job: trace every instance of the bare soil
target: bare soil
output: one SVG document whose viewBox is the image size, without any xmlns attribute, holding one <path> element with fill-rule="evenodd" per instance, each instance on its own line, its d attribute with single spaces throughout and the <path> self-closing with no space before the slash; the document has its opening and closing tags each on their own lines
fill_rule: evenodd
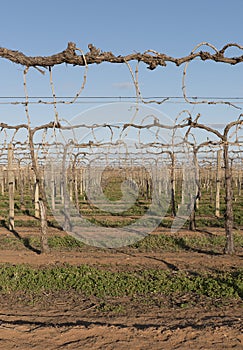
<svg viewBox="0 0 243 350">
<path fill-rule="evenodd" d="M 166 297 L 145 302 L 140 298 L 117 298 L 101 301 L 93 297 L 86 298 L 73 292 L 42 294 L 33 301 L 33 296 L 18 293 L 0 294 L 0 349 L 8 350 L 17 349 L 25 350 L 34 349 L 90 349 L 94 350 L 99 349 L 109 350 L 114 349 L 152 349 L 243 349 L 242 320 L 242 303 L 232 300 L 227 303 L 218 303 L 202 297 L 194 299 L 189 295 L 179 295 L 175 298 Z M 113 271 L 123 271 L 137 267 L 146 268 L 173 269 L 191 271 L 199 271 L 230 270 L 242 266 L 243 251 L 238 251 L 236 255 L 232 257 L 221 254 L 213 254 L 205 250 L 169 252 L 140 252 L 133 250 L 103 250 L 94 248 L 78 251 L 53 251 L 49 254 L 39 255 L 24 247 L 17 250 L 0 250 L 0 263 L 9 263 L 14 264 L 25 263 L 35 266 L 45 266 L 66 263 L 78 265 L 86 264 L 108 268 Z M 17 232 L 21 237 L 30 234 L 38 234 L 38 228 L 18 228 Z M 220 230 L 209 229 L 208 234 L 223 234 Z M 1 228 L 0 234 L 10 234 L 8 230 Z M 52 229 L 49 234 L 60 234 L 58 230 Z M 180 234 L 201 234 L 182 231 Z"/>
</svg>

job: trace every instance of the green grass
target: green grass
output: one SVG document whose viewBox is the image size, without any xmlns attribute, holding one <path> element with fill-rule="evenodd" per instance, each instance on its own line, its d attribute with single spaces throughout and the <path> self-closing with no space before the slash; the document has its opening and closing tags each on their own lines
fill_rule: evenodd
<svg viewBox="0 0 243 350">
<path fill-rule="evenodd" d="M 130 249 L 135 249 L 141 251 L 152 252 L 150 251 L 170 252 L 194 250 L 209 250 L 213 252 L 221 252 L 225 245 L 225 235 L 205 235 L 200 233 L 196 233 L 192 236 L 183 236 L 179 237 L 175 235 L 164 234 L 150 235 L 146 236 L 145 238 L 130 246 L 124 248 L 125 250 Z M 79 251 L 85 249 L 92 249 L 82 242 L 69 235 L 62 236 L 54 235 L 48 238 L 48 243 L 51 250 L 57 250 L 61 251 L 65 250 L 74 251 Z M 23 246 L 27 244 L 37 249 L 40 248 L 40 240 L 38 236 L 34 235 L 25 236 L 21 240 L 13 236 L 0 235 L 0 249 L 13 249 L 18 250 L 23 248 Z M 234 240 L 236 249 L 239 249 L 243 247 L 243 235 L 238 233 L 234 234 Z"/>
<path fill-rule="evenodd" d="M 186 251 L 196 249 L 209 249 L 214 252 L 220 251 L 224 248 L 225 244 L 225 235 L 220 236 L 218 235 L 208 236 L 198 233 L 198 235 L 188 236 L 179 237 L 170 235 L 163 234 L 157 235 L 149 235 L 144 239 L 132 245 L 140 250 L 151 251 L 177 251 L 182 250 Z M 243 234 L 235 234 L 234 237 L 235 247 L 239 248 L 243 247 Z"/>
<path fill-rule="evenodd" d="M 73 250 L 78 249 L 84 247 L 84 243 L 76 239 L 71 236 L 66 236 L 62 237 L 58 236 L 53 236 L 49 238 L 48 239 L 48 243 L 50 248 L 57 250 L 63 249 Z"/>
<path fill-rule="evenodd" d="M 129 272 L 112 272 L 84 265 L 78 266 L 72 266 L 68 265 L 43 268 L 35 268 L 25 265 L 20 265 L 14 266 L 3 264 L 0 270 L 0 292 L 5 293 L 20 291 L 24 291 L 34 293 L 54 291 L 65 291 L 72 290 L 80 292 L 87 296 L 106 297 L 115 297 L 157 294 L 163 294 L 167 295 L 180 292 L 185 293 L 194 293 L 214 298 L 243 298 L 243 270 L 231 272 L 223 272 L 199 274 L 195 274 L 184 272 L 175 272 L 149 269 Z"/>
</svg>

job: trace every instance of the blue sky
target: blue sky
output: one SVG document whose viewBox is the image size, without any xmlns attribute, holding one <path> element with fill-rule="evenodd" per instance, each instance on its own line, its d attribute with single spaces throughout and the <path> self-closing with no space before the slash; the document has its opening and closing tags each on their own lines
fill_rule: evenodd
<svg viewBox="0 0 243 350">
<path fill-rule="evenodd" d="M 21 51 L 28 55 L 50 55 L 64 50 L 70 40 L 86 53 L 89 42 L 105 51 L 111 51 L 115 54 L 127 54 L 133 52 L 141 52 L 151 49 L 178 57 L 186 55 L 199 43 L 203 41 L 210 42 L 218 48 L 229 42 L 235 42 L 243 45 L 242 34 L 242 23 L 243 1 L 207 0 L 202 1 L 184 0 L 165 1 L 161 0 L 145 1 L 133 1 L 95 0 L 91 2 L 74 0 L 70 1 L 53 0 L 37 2 L 28 0 L 1 2 L 0 46 Z M 189 96 L 220 96 L 243 97 L 242 64 L 232 67 L 214 63 L 194 62 L 189 66 L 187 83 Z M 98 66 L 89 66 L 87 81 L 83 96 L 135 96 L 130 73 L 125 65 L 102 64 Z M 182 96 L 181 83 L 183 66 L 179 68 L 169 63 L 166 68 L 161 67 L 151 72 L 141 65 L 140 74 L 141 91 L 144 96 Z M 226 106 L 196 106 L 181 104 L 169 103 L 159 107 L 173 119 L 182 109 L 187 108 L 194 114 L 201 112 L 205 122 L 222 123 L 236 118 L 240 111 Z M 57 96 L 74 96 L 82 83 L 84 68 L 77 68 L 62 66 L 52 70 Z M 0 66 L 0 96 L 23 96 L 23 67 L 13 64 L 1 59 Z M 28 90 L 30 96 L 49 96 L 51 91 L 47 73 L 45 77 L 33 69 L 28 75 Z M 0 105 L 0 120 L 15 124 L 26 121 L 23 107 L 19 106 Z M 32 125 L 51 120 L 54 115 L 53 109 L 38 105 L 30 108 Z M 71 119 L 85 109 L 93 106 L 89 103 L 72 106 L 59 106 L 58 112 L 62 118 Z M 241 54 L 239 50 L 230 50 L 229 54 Z"/>
<path fill-rule="evenodd" d="M 105 50 L 111 50 L 118 54 L 125 53 L 135 50 L 142 51 L 149 48 L 170 53 L 174 55 L 184 55 L 197 43 L 203 41 L 209 41 L 218 46 L 230 41 L 237 42 L 242 39 L 242 13 L 243 5 L 241 0 L 236 0 L 232 3 L 224 0 L 205 0 L 201 2 L 192 0 L 176 1 L 155 0 L 151 2 L 126 0 L 119 2 L 108 0 L 87 2 L 87 1 L 73 0 L 69 2 L 61 0 L 53 0 L 37 2 L 28 0 L 14 1 L 1 3 L 1 45 L 15 49 L 19 49 L 31 55 L 43 55 L 62 50 L 68 41 L 74 41 L 79 46 L 86 50 L 88 44 L 92 43 Z"/>
</svg>

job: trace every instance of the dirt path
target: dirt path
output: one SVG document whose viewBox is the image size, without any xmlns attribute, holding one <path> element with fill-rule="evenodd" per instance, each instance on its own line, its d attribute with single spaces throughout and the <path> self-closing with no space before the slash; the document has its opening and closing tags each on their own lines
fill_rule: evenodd
<svg viewBox="0 0 243 350">
<path fill-rule="evenodd" d="M 17 349 L 48 349 L 52 350 L 61 349 L 100 349 L 104 350 L 119 349 L 145 349 L 215 349 L 219 350 L 226 349 L 242 349 L 243 339 L 241 331 L 241 312 L 237 309 L 230 309 L 206 311 L 200 308 L 185 310 L 173 309 L 159 311 L 151 309 L 149 313 L 145 314 L 115 317 L 108 316 L 98 317 L 91 311 L 64 310 L 60 304 L 59 309 L 55 307 L 45 311 L 26 307 L 24 310 L 1 310 L 0 339 L 0 349 L 8 350 Z M 84 307 L 81 303 L 80 308 Z"/>
<path fill-rule="evenodd" d="M 90 265 L 98 265 L 110 270 L 128 270 L 136 268 L 154 268 L 192 271 L 225 269 L 224 270 L 235 268 L 242 265 L 243 261 L 242 255 L 238 254 L 232 257 L 223 255 L 212 255 L 194 252 L 182 252 L 172 253 L 168 252 L 158 253 L 149 253 L 129 251 L 126 253 L 112 251 L 112 252 L 101 251 L 85 252 L 87 251 L 75 252 L 64 251 L 60 252 L 52 252 L 49 254 L 43 254 L 39 255 L 26 249 L 20 251 L 6 250 L 0 250 L 0 263 L 23 264 L 21 263 L 28 264 L 35 266 L 53 265 L 67 263 L 73 265 L 87 264 Z"/>
</svg>

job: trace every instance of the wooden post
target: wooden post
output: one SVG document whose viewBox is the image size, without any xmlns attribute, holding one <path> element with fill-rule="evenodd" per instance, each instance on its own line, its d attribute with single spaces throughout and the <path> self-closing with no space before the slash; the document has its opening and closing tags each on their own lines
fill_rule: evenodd
<svg viewBox="0 0 243 350">
<path fill-rule="evenodd" d="M 3 190 L 4 190 L 3 194 L 7 191 L 8 185 L 8 171 L 7 167 L 8 166 L 4 167 L 3 176 L 3 187 L 4 185 Z"/>
<path fill-rule="evenodd" d="M 175 195 L 176 184 L 175 183 L 175 154 L 172 152 L 170 152 L 171 162 L 171 204 L 172 216 L 175 217 L 176 215 Z"/>
<path fill-rule="evenodd" d="M 60 191 L 61 203 L 63 206 L 64 202 L 64 181 L 62 176 L 60 183 Z"/>
<path fill-rule="evenodd" d="M 0 179 L 1 183 L 1 193 L 3 197 L 4 195 L 4 187 L 5 189 L 4 182 L 4 174 L 5 168 L 3 167 L 1 167 L 1 175 Z"/>
<path fill-rule="evenodd" d="M 83 193 L 83 171 L 82 166 L 79 171 L 80 177 L 80 183 L 79 192 L 82 197 Z"/>
<path fill-rule="evenodd" d="M 69 208 L 70 200 L 70 193 L 68 187 L 67 189 L 67 184 L 69 180 L 68 177 L 68 175 L 69 169 L 65 169 L 65 163 L 67 155 L 67 149 L 65 146 L 64 151 L 62 165 L 62 177 L 63 193 L 64 205 L 63 203 L 64 209 L 64 222 L 63 229 L 68 232 L 72 230 L 71 220 L 70 215 L 70 206 Z"/>
<path fill-rule="evenodd" d="M 195 168 L 195 173 L 196 191 L 195 206 L 194 206 L 197 211 L 199 208 L 199 201 L 201 197 L 201 191 L 200 178 L 200 174 L 198 160 L 197 156 L 198 148 L 195 148 L 194 146 L 193 153 L 193 161 Z"/>
<path fill-rule="evenodd" d="M 225 225 L 226 239 L 226 243 L 224 251 L 227 254 L 234 254 L 235 250 L 234 246 L 233 225 L 234 225 L 233 208 L 233 200 L 232 181 L 232 177 L 229 159 L 229 146 L 227 142 L 227 141 L 223 144 L 224 150 L 224 156 L 225 178 L 225 195 L 226 193 L 225 200 L 226 207 L 225 218 Z"/>
<path fill-rule="evenodd" d="M 22 211 L 24 208 L 24 178 L 23 169 L 21 168 L 21 164 L 19 160 L 18 163 L 18 186 L 20 193 L 20 207 Z"/>
<path fill-rule="evenodd" d="M 239 198 L 241 196 L 242 180 L 242 175 L 240 167 L 238 170 L 237 183 L 237 190 Z"/>
<path fill-rule="evenodd" d="M 74 174 L 73 173 L 74 181 L 74 189 L 75 199 L 76 209 L 79 211 L 80 210 L 79 205 L 78 187 L 78 169 L 74 166 L 73 170 Z"/>
<path fill-rule="evenodd" d="M 185 176 L 185 169 L 183 165 L 182 168 L 182 182 L 181 189 L 182 187 L 181 194 L 181 204 L 184 205 L 185 203 L 185 192 L 184 188 Z M 179 210 L 179 207 L 178 208 Z"/>
<path fill-rule="evenodd" d="M 39 213 L 41 228 L 41 242 L 42 252 L 44 253 L 48 253 L 49 251 L 48 241 L 47 236 L 47 229 L 48 231 L 46 212 L 46 208 L 42 199 L 39 200 L 39 204 L 40 210 L 39 208 Z"/>
<path fill-rule="evenodd" d="M 13 161 L 13 145 L 10 143 L 8 146 L 8 180 L 9 200 L 9 230 L 13 231 L 14 229 L 14 180 Z"/>
<path fill-rule="evenodd" d="M 216 189 L 215 206 L 215 215 L 216 217 L 220 217 L 220 194 L 221 176 L 221 158 L 222 150 L 218 150 L 217 153 L 217 160 L 216 177 Z"/>
<path fill-rule="evenodd" d="M 55 210 L 55 193 L 56 195 L 55 191 L 56 193 L 55 184 L 55 179 L 54 174 L 53 163 L 51 163 L 51 206 L 52 210 Z"/>
<path fill-rule="evenodd" d="M 35 212 L 35 216 L 36 218 L 40 218 L 40 212 L 39 195 L 39 182 L 36 180 L 36 176 L 35 178 L 34 192 L 34 196 Z"/>
<path fill-rule="evenodd" d="M 213 179 L 213 173 L 212 164 L 210 164 L 210 169 L 209 167 L 210 171 L 209 169 L 210 173 L 210 177 L 209 181 L 210 187 L 210 202 L 212 205 L 213 201 L 213 182 L 214 184 Z"/>
<path fill-rule="evenodd" d="M 69 168 L 67 170 L 67 180 L 69 184 L 69 197 L 71 203 L 73 200 L 73 183 L 74 179 L 73 178 L 72 170 L 73 169 Z"/>
<path fill-rule="evenodd" d="M 195 214 L 196 204 L 196 199 L 194 195 L 192 193 L 191 195 L 190 211 L 189 224 L 189 230 L 194 231 L 196 230 L 196 218 Z"/>
</svg>

